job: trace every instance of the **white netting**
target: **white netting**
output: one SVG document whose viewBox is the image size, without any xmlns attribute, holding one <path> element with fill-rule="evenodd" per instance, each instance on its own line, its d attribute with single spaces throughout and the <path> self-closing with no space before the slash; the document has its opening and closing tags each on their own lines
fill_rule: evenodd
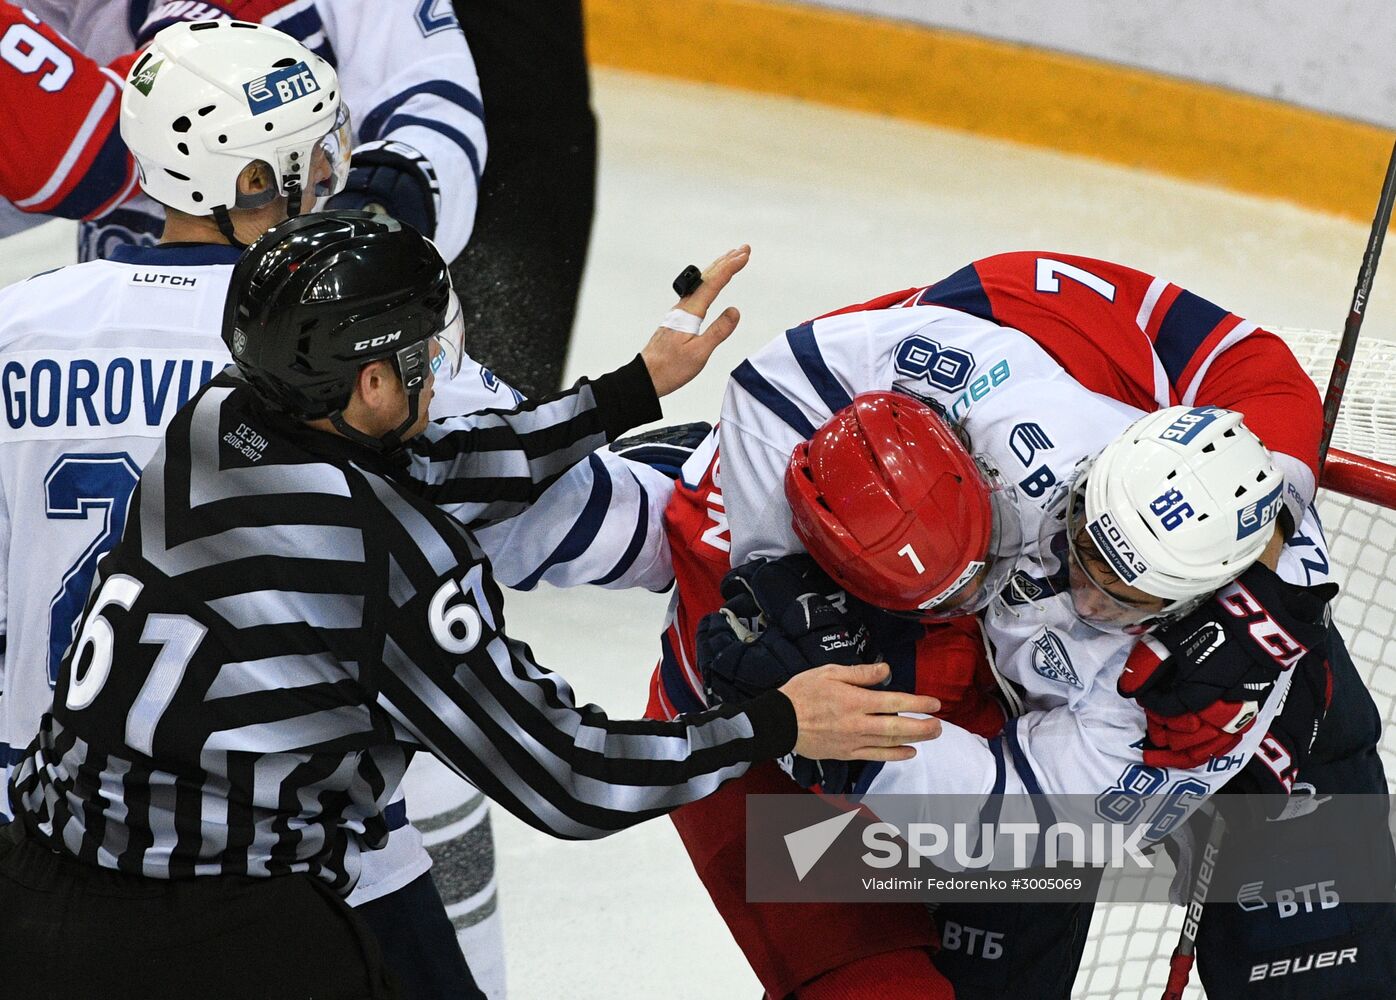
<svg viewBox="0 0 1396 1000">
<path fill-rule="evenodd" d="M 1320 490 L 1318 506 L 1342 591 L 1335 604 L 1335 616 L 1357 666 L 1365 678 L 1385 724 L 1380 750 L 1390 785 L 1396 772 L 1396 627 L 1396 511 Z M 1168 975 L 1168 959 L 1178 941 L 1183 910 L 1166 904 L 1098 904 L 1073 995 L 1080 1000 L 1158 1000 Z M 1396 341 L 1360 340 L 1349 377 L 1333 441 L 1335 448 L 1396 465 Z M 1323 393 L 1326 388 L 1340 336 L 1330 332 L 1270 328 L 1284 338 Z M 1195 976 L 1184 998 L 1196 1000 L 1205 996 Z"/>
</svg>

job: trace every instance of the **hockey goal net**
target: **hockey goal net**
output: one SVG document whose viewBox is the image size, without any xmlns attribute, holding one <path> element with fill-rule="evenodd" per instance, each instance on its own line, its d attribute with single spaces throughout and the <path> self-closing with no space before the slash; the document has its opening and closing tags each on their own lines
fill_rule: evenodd
<svg viewBox="0 0 1396 1000">
<path fill-rule="evenodd" d="M 1390 787 L 1396 774 L 1396 564 L 1396 468 L 1396 389 L 1396 342 L 1369 339 L 1359 344 L 1349 377 L 1317 506 L 1342 590 L 1335 604 L 1335 618 L 1385 723 L 1380 751 Z M 1169 957 L 1177 943 L 1184 911 L 1168 905 L 1115 903 L 1098 905 L 1073 995 L 1078 1000 L 1158 1000 L 1167 981 Z M 1272 328 L 1287 341 L 1322 393 L 1326 388 L 1340 337 L 1332 332 Z M 1197 1000 L 1205 995 L 1194 974 L 1186 999 Z"/>
</svg>

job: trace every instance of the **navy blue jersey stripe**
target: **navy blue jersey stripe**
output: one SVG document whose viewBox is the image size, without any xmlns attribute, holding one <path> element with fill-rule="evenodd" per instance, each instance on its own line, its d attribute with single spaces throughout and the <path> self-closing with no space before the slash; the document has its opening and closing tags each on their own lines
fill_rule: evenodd
<svg viewBox="0 0 1396 1000">
<path fill-rule="evenodd" d="M 1044 794 L 1032 768 L 1022 748 L 1016 731 L 1019 719 L 1010 719 L 1003 730 L 1003 738 L 1013 759 L 1016 768 L 1029 794 L 1036 795 Z"/>
<path fill-rule="evenodd" d="M 136 40 L 136 47 L 143 46 L 154 33 L 143 33 L 140 28 L 148 16 L 151 0 L 128 0 L 128 26 L 131 37 Z"/>
<path fill-rule="evenodd" d="M 979 817 L 981 825 L 990 824 L 997 826 L 1002 809 L 1003 795 L 1006 783 L 1006 765 L 1002 737 L 994 737 L 987 742 L 994 757 L 995 765 L 995 777 L 991 791 L 980 811 Z M 982 828 L 977 836 L 982 840 L 983 832 Z M 979 853 L 977 846 L 975 853 Z"/>
<path fill-rule="evenodd" d="M 128 178 L 127 148 L 121 138 L 118 128 L 113 127 L 94 159 L 75 188 L 46 214 L 73 219 L 81 219 L 115 197 L 121 190 Z"/>
<path fill-rule="evenodd" d="M 470 162 L 475 180 L 479 182 L 481 174 L 481 166 L 478 152 L 472 140 L 456 129 L 442 123 L 410 115 L 398 113 L 390 117 L 383 127 L 382 136 L 389 136 L 397 128 L 416 126 L 426 128 L 439 133 L 458 145 L 466 154 Z"/>
<path fill-rule="evenodd" d="M 0 767 L 7 767 L 17 765 L 24 756 L 24 748 L 13 748 L 7 743 L 0 742 Z M 0 795 L 0 801 L 3 801 L 3 794 Z M 0 789 L 0 793 L 4 791 Z"/>
<path fill-rule="evenodd" d="M 805 439 L 814 435 L 815 428 L 795 404 L 767 381 L 748 360 L 741 363 L 732 373 L 731 377 L 759 402 Z"/>
<path fill-rule="evenodd" d="M 660 681 L 667 700 L 681 715 L 704 711 L 706 707 L 693 692 L 666 632 L 661 637 Z"/>
<path fill-rule="evenodd" d="M 361 140 L 367 142 L 378 138 L 381 127 L 401 106 L 414 97 L 423 94 L 433 95 L 458 106 L 483 121 L 483 108 L 478 97 L 463 87 L 447 81 L 433 80 L 415 85 L 383 101 L 363 118 L 360 130 Z"/>
<path fill-rule="evenodd" d="M 649 500 L 648 495 L 632 472 L 629 474 L 634 478 L 639 489 L 639 504 L 635 529 L 631 539 L 621 557 L 609 572 L 596 580 L 591 581 L 592 585 L 604 586 L 615 581 L 632 566 L 642 549 L 648 534 L 648 513 Z"/>
<path fill-rule="evenodd" d="M 1229 314 L 1224 309 L 1184 289 L 1179 295 L 1161 322 L 1155 344 L 1155 348 L 1171 383 L 1176 387 L 1182 374 L 1203 342 Z"/>
<path fill-rule="evenodd" d="M 408 822 L 405 800 L 399 799 L 385 807 L 383 811 L 383 817 L 388 830 L 395 830 L 406 826 Z"/>
<path fill-rule="evenodd" d="M 1036 820 L 1041 831 L 1047 831 L 1057 821 L 1052 808 L 1022 748 L 1017 731 L 1021 718 L 1015 718 L 1008 721 L 1003 732 L 1006 743 L 1016 767 L 1029 793 L 1033 797 L 1032 802 Z M 1039 835 L 1030 865 L 1037 867 L 1045 864 L 1046 837 Z"/>
<path fill-rule="evenodd" d="M 289 17 L 279 20 L 274 20 L 275 11 L 264 17 L 264 23 L 294 37 L 301 42 L 313 35 L 324 30 L 324 23 L 316 8 L 312 5 Z"/>
<path fill-rule="evenodd" d="M 787 331 L 786 338 L 800 367 L 821 399 L 832 413 L 851 405 L 852 399 L 825 363 L 814 336 L 811 323 L 807 323 Z"/>
<path fill-rule="evenodd" d="M 918 304 L 939 306 L 955 309 L 997 323 L 990 302 L 973 265 L 968 265 L 928 288 L 918 299 Z"/>
<path fill-rule="evenodd" d="M 535 587 L 550 567 L 573 560 L 583 554 L 595 538 L 607 514 L 613 490 L 608 470 L 605 464 L 594 453 L 586 458 L 594 476 L 591 492 L 581 511 L 563 539 L 532 573 L 519 583 L 515 589 L 527 591 Z"/>
</svg>

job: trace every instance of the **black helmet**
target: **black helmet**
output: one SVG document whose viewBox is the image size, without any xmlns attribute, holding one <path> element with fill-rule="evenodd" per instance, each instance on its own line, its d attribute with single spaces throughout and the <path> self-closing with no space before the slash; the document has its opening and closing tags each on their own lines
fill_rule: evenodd
<svg viewBox="0 0 1396 1000">
<path fill-rule="evenodd" d="M 391 358 L 409 398 L 409 420 L 376 445 L 397 446 L 397 436 L 416 421 L 418 394 L 433 367 L 429 341 L 440 334 L 450 341 L 444 356 L 456 368 L 460 360 L 460 316 L 446 264 L 433 244 L 413 228 L 384 215 L 350 210 L 295 217 L 271 228 L 248 247 L 234 267 L 224 311 L 223 338 L 245 380 L 268 405 L 301 419 L 329 418 L 349 437 L 366 439 L 338 419 L 351 396 L 360 369 L 370 361 Z"/>
</svg>

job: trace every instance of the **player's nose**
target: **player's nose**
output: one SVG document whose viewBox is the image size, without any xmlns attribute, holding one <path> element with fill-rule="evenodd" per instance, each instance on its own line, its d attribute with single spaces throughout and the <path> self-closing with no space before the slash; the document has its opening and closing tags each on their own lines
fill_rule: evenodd
<svg viewBox="0 0 1396 1000">
<path fill-rule="evenodd" d="M 1083 586 L 1072 586 L 1071 596 L 1074 608 L 1077 614 L 1084 619 L 1092 619 L 1099 620 L 1107 618 L 1113 609 L 1107 598 L 1082 580 Z"/>
</svg>

